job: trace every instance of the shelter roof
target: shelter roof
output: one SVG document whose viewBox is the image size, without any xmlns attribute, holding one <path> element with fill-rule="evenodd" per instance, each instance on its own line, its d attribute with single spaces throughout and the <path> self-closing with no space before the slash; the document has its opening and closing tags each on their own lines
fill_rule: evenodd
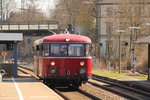
<svg viewBox="0 0 150 100">
<path fill-rule="evenodd" d="M 22 41 L 23 39 L 23 34 L 21 33 L 0 33 L 0 41 Z"/>
<path fill-rule="evenodd" d="M 140 44 L 150 44 L 150 36 L 145 37 L 141 38 L 140 38 L 136 41 L 135 42 L 135 43 Z"/>
</svg>

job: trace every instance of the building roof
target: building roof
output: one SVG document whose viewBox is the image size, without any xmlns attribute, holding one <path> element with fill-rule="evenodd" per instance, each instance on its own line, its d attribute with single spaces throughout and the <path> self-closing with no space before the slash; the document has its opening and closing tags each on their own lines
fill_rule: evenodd
<svg viewBox="0 0 150 100">
<path fill-rule="evenodd" d="M 150 36 L 145 37 L 141 38 L 140 38 L 136 41 L 135 42 L 135 43 L 140 44 L 150 44 Z"/>
<path fill-rule="evenodd" d="M 108 4 L 112 5 L 111 4 L 124 3 L 126 2 L 127 4 L 127 1 L 119 0 L 100 0 L 99 2 L 101 5 L 106 4 L 110 5 Z M 138 0 L 133 0 L 129 3 L 133 2 L 131 3 L 150 3 L 150 2 Z"/>
<path fill-rule="evenodd" d="M 98 1 L 101 3 L 117 3 L 121 0 L 100 0 L 102 1 Z"/>
</svg>

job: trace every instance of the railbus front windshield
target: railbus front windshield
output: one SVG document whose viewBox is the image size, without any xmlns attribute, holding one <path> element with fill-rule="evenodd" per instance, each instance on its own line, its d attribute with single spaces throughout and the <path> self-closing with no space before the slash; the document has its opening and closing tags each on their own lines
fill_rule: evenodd
<svg viewBox="0 0 150 100">
<path fill-rule="evenodd" d="M 44 43 L 44 56 L 55 56 L 62 57 L 66 56 L 77 57 L 89 56 L 90 54 L 90 44 L 82 44 L 80 43 L 66 44 L 61 43 L 57 44 L 59 43 L 54 43 L 50 44 L 46 43 L 45 45 Z"/>
</svg>

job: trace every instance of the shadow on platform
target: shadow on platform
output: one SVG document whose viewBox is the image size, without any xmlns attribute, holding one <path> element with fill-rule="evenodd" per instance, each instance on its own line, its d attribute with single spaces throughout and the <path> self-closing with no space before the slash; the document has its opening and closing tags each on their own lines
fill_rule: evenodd
<svg viewBox="0 0 150 100">
<path fill-rule="evenodd" d="M 35 82 L 39 82 L 41 81 L 34 78 L 31 76 L 24 74 L 22 75 L 18 75 L 18 77 L 16 78 L 14 78 L 16 82 L 21 82 L 19 83 L 23 82 L 22 83 Z M 4 77 L 3 80 L 4 84 L 5 83 L 13 82 L 12 78 L 10 77 Z"/>
</svg>

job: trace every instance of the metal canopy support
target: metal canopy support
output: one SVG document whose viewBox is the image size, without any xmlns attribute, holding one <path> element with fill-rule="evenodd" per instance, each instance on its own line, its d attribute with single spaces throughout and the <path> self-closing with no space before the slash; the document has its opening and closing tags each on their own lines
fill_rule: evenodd
<svg viewBox="0 0 150 100">
<path fill-rule="evenodd" d="M 14 66 L 13 73 L 13 77 L 17 77 L 18 75 L 18 67 L 17 63 L 18 55 L 18 42 L 22 41 L 23 39 L 23 34 L 21 33 L 0 33 L 0 42 L 5 44 L 8 43 L 13 43 L 14 45 L 13 44 L 14 52 Z"/>
<path fill-rule="evenodd" d="M 150 80 L 150 44 L 148 44 L 148 80 Z"/>
<path fill-rule="evenodd" d="M 3 10 L 2 5 L 2 0 L 0 0 L 0 29 L 2 33 L 2 31 L 3 19 L 3 13 L 2 8 Z"/>
<path fill-rule="evenodd" d="M 17 62 L 18 54 L 17 47 L 18 49 L 18 42 L 16 41 L 14 41 L 14 70 L 13 77 L 17 77 L 18 75 L 18 66 Z"/>
</svg>

